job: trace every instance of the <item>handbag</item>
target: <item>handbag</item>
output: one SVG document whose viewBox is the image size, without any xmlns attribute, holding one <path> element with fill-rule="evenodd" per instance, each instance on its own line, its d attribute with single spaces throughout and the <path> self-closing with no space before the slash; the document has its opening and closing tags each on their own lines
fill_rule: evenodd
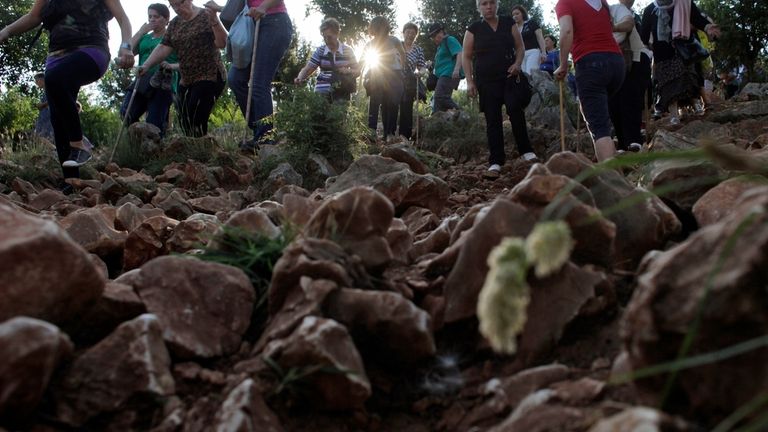
<svg viewBox="0 0 768 432">
<path fill-rule="evenodd" d="M 338 71 L 337 72 L 333 53 L 330 54 L 331 72 L 331 85 L 336 95 L 341 95 L 345 96 L 353 94 L 357 91 L 357 74 L 343 74 Z"/>
<path fill-rule="evenodd" d="M 246 5 L 246 0 L 228 0 L 225 5 L 219 16 L 220 20 L 228 32 L 233 25 L 235 20 Z"/>
<path fill-rule="evenodd" d="M 150 73 L 146 73 L 140 77 L 136 83 L 134 91 L 138 94 L 148 99 L 152 98 L 154 93 L 155 89 L 151 84 L 151 79 L 154 74 Z"/>
<path fill-rule="evenodd" d="M 526 75 L 521 72 L 514 76 L 507 78 L 504 92 L 512 96 L 512 101 L 516 106 L 524 110 L 530 103 L 532 98 L 533 90 Z"/>
<path fill-rule="evenodd" d="M 241 13 L 237 15 L 232 25 L 227 38 L 227 56 L 231 61 L 233 66 L 240 69 L 246 68 L 251 62 L 253 48 L 255 24 L 252 18 L 246 14 L 250 8 L 246 5 L 241 9 Z"/>
<path fill-rule="evenodd" d="M 430 91 L 434 91 L 436 87 L 438 81 L 438 77 L 436 76 L 432 70 L 431 70 L 428 75 L 426 81 L 426 89 Z"/>
<path fill-rule="evenodd" d="M 697 38 L 690 38 L 688 39 L 674 39 L 673 44 L 679 57 L 687 65 L 702 61 L 709 57 L 710 53 L 700 42 Z"/>
</svg>

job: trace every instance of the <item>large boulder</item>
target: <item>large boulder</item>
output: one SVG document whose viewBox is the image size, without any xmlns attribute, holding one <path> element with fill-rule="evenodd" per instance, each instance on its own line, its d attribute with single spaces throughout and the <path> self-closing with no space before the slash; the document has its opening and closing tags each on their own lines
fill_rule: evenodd
<svg viewBox="0 0 768 432">
<path fill-rule="evenodd" d="M 158 319 L 153 315 L 145 314 L 120 326 L 108 337 L 78 356 L 68 367 L 54 387 L 57 416 L 59 420 L 76 427 L 82 427 L 97 416 L 113 414 L 124 410 L 139 410 L 144 423 L 133 425 L 138 428 L 146 427 L 153 410 L 161 408 L 163 399 L 175 393 L 175 385 L 169 369 L 171 360 L 162 338 L 162 330 Z"/>
<path fill-rule="evenodd" d="M 448 185 L 442 179 L 430 174 L 415 174 L 407 164 L 386 157 L 371 155 L 366 155 L 354 161 L 346 171 L 337 177 L 328 178 L 328 193 L 342 192 L 356 186 L 370 186 L 385 195 L 391 201 L 398 213 L 405 211 L 408 207 L 415 206 L 428 208 L 438 215 L 446 203 L 450 192 Z"/>
<path fill-rule="evenodd" d="M 371 386 L 363 366 L 362 360 L 346 328 L 333 320 L 308 315 L 289 337 L 271 342 L 264 350 L 263 356 L 278 364 L 282 370 L 287 371 L 293 368 L 297 368 L 307 374 L 304 380 L 314 404 L 321 408 L 332 410 L 341 410 L 360 409 L 371 395 Z"/>
<path fill-rule="evenodd" d="M 597 207 L 603 211 L 611 210 L 605 217 L 616 225 L 615 250 L 615 261 L 618 265 L 633 269 L 646 252 L 663 247 L 669 239 L 681 231 L 681 224 L 673 212 L 657 197 L 635 187 L 615 170 L 606 170 L 581 181 L 582 185 L 589 189 Z M 569 152 L 555 154 L 545 165 L 554 174 L 559 174 L 575 178 L 594 165 L 583 155 Z M 620 205 L 646 196 L 632 205 Z"/>
<path fill-rule="evenodd" d="M 717 223 L 702 228 L 676 247 L 648 257 L 624 317 L 621 331 L 630 366 L 637 370 L 675 360 L 680 355 L 681 343 L 692 331 L 692 342 L 686 356 L 718 351 L 768 333 L 768 304 L 765 300 L 768 283 L 768 194 L 763 192 L 745 195 L 730 214 Z M 734 357 L 679 371 L 667 412 L 676 412 L 712 425 L 749 403 L 768 388 L 768 348 L 762 347 Z M 660 375 L 634 382 L 644 401 L 657 403 L 669 376 Z"/>
<path fill-rule="evenodd" d="M 71 355 L 73 346 L 68 337 L 55 326 L 47 322 L 25 317 L 16 317 L 0 324 L 0 390 L 0 424 L 5 425 L 21 422 L 36 408 L 42 397 L 54 372 L 62 361 Z"/>
<path fill-rule="evenodd" d="M 326 201 L 317 209 L 308 223 L 305 232 L 307 236 L 332 240 L 339 244 L 350 254 L 355 254 L 359 256 L 366 267 L 373 270 L 385 267 L 393 258 L 386 235 L 394 216 L 394 209 L 391 202 L 382 194 L 373 189 L 366 187 L 354 187 Z"/>
<path fill-rule="evenodd" d="M 196 259 L 171 256 L 165 256 L 153 260 L 142 266 L 135 288 L 150 313 L 156 314 L 163 328 L 163 336 L 173 354 L 180 358 L 208 358 L 231 354 L 239 348 L 242 336 L 248 328 L 255 299 L 254 287 L 243 271 L 237 268 L 221 264 L 201 261 Z"/>
<path fill-rule="evenodd" d="M 0 299 L 0 321 L 21 315 L 42 319 L 60 325 L 70 323 L 97 301 L 104 289 L 106 279 L 95 260 L 56 223 L 32 216 L 0 202 Z"/>
<path fill-rule="evenodd" d="M 166 243 L 173 233 L 175 228 L 179 222 L 177 220 L 164 216 L 156 216 L 145 220 L 135 229 L 129 234 L 125 244 L 125 248 L 123 256 L 123 270 L 130 270 L 139 267 L 150 260 L 166 253 Z"/>
<path fill-rule="evenodd" d="M 693 213 L 699 226 L 706 226 L 714 224 L 733 212 L 735 205 L 746 192 L 767 184 L 765 180 L 761 182 L 749 177 L 736 177 L 723 182 L 706 192 L 693 206 Z M 762 186 L 762 193 L 768 193 L 768 188 Z"/>
</svg>

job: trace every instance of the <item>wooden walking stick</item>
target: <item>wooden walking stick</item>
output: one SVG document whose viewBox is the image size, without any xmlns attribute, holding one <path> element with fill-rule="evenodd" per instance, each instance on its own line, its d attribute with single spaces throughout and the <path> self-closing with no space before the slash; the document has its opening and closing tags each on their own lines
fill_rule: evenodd
<svg viewBox="0 0 768 432">
<path fill-rule="evenodd" d="M 254 35 L 252 53 L 249 77 L 248 86 L 248 94 L 246 104 L 245 120 L 248 127 L 249 121 L 252 102 L 253 88 L 253 79 L 255 68 L 256 56 L 260 25 L 260 20 L 255 22 L 254 31 Z M 248 140 L 249 133 L 249 129 L 247 126 L 242 144 L 245 145 Z"/>
<path fill-rule="evenodd" d="M 126 110 L 125 114 L 122 120 L 118 135 L 117 135 L 115 143 L 111 152 L 108 164 L 110 164 L 113 160 L 114 155 L 119 144 L 129 116 L 131 111 L 132 106 L 136 95 L 138 93 L 137 89 L 139 78 L 138 76 L 133 80 L 132 85 L 133 89 Z"/>
<path fill-rule="evenodd" d="M 414 73 L 416 82 L 415 108 L 414 111 L 416 117 L 415 122 L 416 129 L 415 134 L 415 145 L 418 146 L 419 140 L 419 102 L 420 104 L 419 95 L 419 75 Z"/>
<path fill-rule="evenodd" d="M 564 89 L 563 80 L 560 80 L 559 83 L 560 107 L 560 121 L 561 143 L 561 152 L 565 152 L 565 137 L 564 114 Z"/>
</svg>

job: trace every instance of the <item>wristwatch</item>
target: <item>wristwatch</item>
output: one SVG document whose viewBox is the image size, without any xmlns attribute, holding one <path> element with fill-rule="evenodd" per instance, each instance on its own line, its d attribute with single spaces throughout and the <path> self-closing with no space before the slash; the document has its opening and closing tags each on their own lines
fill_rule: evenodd
<svg viewBox="0 0 768 432">
<path fill-rule="evenodd" d="M 119 47 L 119 49 L 123 49 L 132 50 L 132 47 L 130 43 L 126 42 L 122 42 Z"/>
</svg>

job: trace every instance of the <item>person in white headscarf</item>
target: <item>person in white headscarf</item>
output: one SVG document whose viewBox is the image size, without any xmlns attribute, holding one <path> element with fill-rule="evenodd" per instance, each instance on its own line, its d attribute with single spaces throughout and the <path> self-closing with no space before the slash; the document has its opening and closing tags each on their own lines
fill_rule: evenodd
<svg viewBox="0 0 768 432">
<path fill-rule="evenodd" d="M 694 37 L 693 28 L 705 31 L 710 38 L 720 37 L 720 30 L 718 26 L 707 19 L 692 0 L 656 0 L 644 9 L 640 34 L 642 41 L 652 49 L 654 58 L 654 78 L 658 84 L 656 109 L 670 112 L 670 124 L 680 124 L 677 102 L 698 97 L 700 92 L 697 77 L 693 65 L 686 65 L 680 57 L 673 45 L 673 40 L 689 40 Z"/>
</svg>

